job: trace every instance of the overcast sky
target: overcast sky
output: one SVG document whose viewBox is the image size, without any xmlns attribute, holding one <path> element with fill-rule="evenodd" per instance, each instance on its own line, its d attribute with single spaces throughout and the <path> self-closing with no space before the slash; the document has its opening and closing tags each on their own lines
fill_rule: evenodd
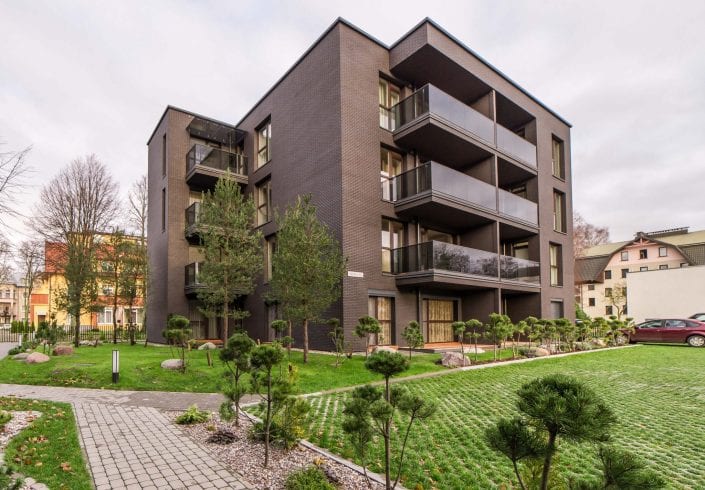
<svg viewBox="0 0 705 490">
<path fill-rule="evenodd" d="M 146 141 L 168 103 L 235 124 L 339 15 L 390 45 L 427 15 L 573 124 L 572 137 L 573 196 L 574 208 L 593 224 L 608 226 L 613 240 L 627 239 L 636 232 L 683 226 L 705 230 L 705 1 L 463 1 L 451 2 L 362 0 L 341 2 L 327 0 L 298 2 L 236 1 L 122 1 L 105 2 L 0 0 L 0 133 L 1 151 L 33 146 L 29 159 L 35 171 L 22 208 L 30 211 L 42 186 L 73 158 L 94 152 L 112 171 L 125 196 L 131 183 L 146 172 Z"/>
</svg>

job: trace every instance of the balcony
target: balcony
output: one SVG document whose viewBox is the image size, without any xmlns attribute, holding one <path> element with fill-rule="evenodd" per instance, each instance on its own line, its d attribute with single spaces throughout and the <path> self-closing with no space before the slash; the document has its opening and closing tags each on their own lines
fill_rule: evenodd
<svg viewBox="0 0 705 490">
<path fill-rule="evenodd" d="M 189 186 L 198 189 L 212 189 L 217 181 L 229 173 L 238 183 L 247 184 L 247 159 L 245 155 L 196 143 L 187 154 L 186 161 L 187 166 L 186 173 L 186 180 Z"/>
<path fill-rule="evenodd" d="M 201 263 L 195 262 L 185 266 L 185 280 L 184 291 L 186 295 L 192 295 L 197 293 L 204 286 L 198 281 L 199 271 Z"/>
<path fill-rule="evenodd" d="M 199 233 L 199 227 L 198 223 L 201 205 L 200 202 L 195 202 L 185 209 L 185 220 L 186 224 L 185 233 L 185 238 L 189 240 L 189 241 L 193 240 L 197 241 Z"/>
<path fill-rule="evenodd" d="M 496 150 L 532 168 L 537 167 L 536 147 L 528 141 L 496 123 L 488 117 L 432 85 L 427 84 L 392 108 L 394 121 L 390 122 L 389 127 L 394 129 L 394 139 L 399 145 L 415 149 L 422 154 L 440 159 L 455 167 L 461 167 L 485 159 L 491 155 L 490 150 Z"/>
<path fill-rule="evenodd" d="M 397 286 L 417 286 L 426 285 L 454 289 L 473 287 L 498 287 L 500 282 L 521 283 L 526 286 L 535 287 L 539 285 L 539 263 L 500 255 L 496 253 L 437 241 L 431 241 L 392 250 L 392 271 L 396 276 Z"/>
<path fill-rule="evenodd" d="M 403 173 L 384 183 L 383 196 L 388 196 L 395 204 L 395 212 L 400 216 L 417 217 L 423 221 L 447 226 L 456 229 L 471 227 L 493 220 L 493 216 L 499 215 L 536 227 L 538 223 L 537 204 L 533 202 L 505 191 L 485 182 L 435 162 L 428 163 Z"/>
</svg>

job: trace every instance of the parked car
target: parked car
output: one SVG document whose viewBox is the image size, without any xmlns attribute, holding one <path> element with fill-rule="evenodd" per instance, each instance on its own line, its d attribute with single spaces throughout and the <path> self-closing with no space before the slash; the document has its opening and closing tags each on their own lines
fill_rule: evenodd
<svg viewBox="0 0 705 490">
<path fill-rule="evenodd" d="M 688 318 L 693 319 L 700 321 L 705 321 L 705 313 L 697 313 L 693 315 Z"/>
<path fill-rule="evenodd" d="M 686 343 L 694 347 L 701 347 L 705 346 L 705 321 L 696 320 L 692 319 L 655 319 L 646 321 L 635 326 L 633 332 L 624 329 L 621 342 L 625 343 L 648 342 L 671 343 Z"/>
</svg>

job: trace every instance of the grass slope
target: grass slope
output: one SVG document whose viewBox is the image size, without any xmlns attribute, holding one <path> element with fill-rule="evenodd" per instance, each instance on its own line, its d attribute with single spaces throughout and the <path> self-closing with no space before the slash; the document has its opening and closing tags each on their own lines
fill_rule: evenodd
<svg viewBox="0 0 705 490">
<path fill-rule="evenodd" d="M 489 449 L 482 439 L 483 431 L 500 417 L 515 414 L 516 391 L 523 383 L 546 374 L 561 373 L 574 376 L 588 383 L 618 413 L 619 423 L 612 436 L 615 443 L 644 457 L 667 479 L 672 488 L 702 488 L 705 481 L 705 466 L 698 464 L 698 457 L 705 452 L 705 385 L 701 376 L 705 371 L 705 349 L 653 345 L 613 351 L 599 352 L 565 358 L 540 360 L 532 363 L 455 373 L 438 378 L 410 381 L 407 385 L 411 390 L 438 401 L 439 412 L 423 426 L 418 426 L 410 438 L 404 471 L 404 484 L 407 488 L 470 489 L 496 488 L 514 481 L 510 463 Z M 348 394 L 334 394 L 310 399 L 314 405 L 309 440 L 353 460 L 352 449 L 341 429 L 343 403 Z M 597 477 L 597 461 L 590 446 L 563 443 L 557 465 L 564 476 Z M 378 442 L 371 457 L 371 469 L 382 471 L 382 444 Z"/>
<path fill-rule="evenodd" d="M 188 371 L 184 374 L 160 368 L 162 360 L 177 357 L 176 351 L 163 347 L 136 345 L 137 346 L 105 344 L 97 347 L 80 347 L 73 356 L 52 357 L 50 361 L 44 364 L 30 365 L 7 358 L 0 362 L 0 383 L 14 383 L 21 384 L 138 390 L 190 392 L 217 392 L 223 370 L 217 351 L 213 352 L 214 367 L 208 367 L 205 351 L 191 351 Z M 292 351 L 292 361 L 298 368 L 300 390 L 305 393 L 315 392 L 373 381 L 378 378 L 364 368 L 364 356 L 355 356 L 351 359 L 344 359 L 343 365 L 335 369 L 333 356 L 322 354 L 310 354 L 309 364 L 303 365 L 301 351 Z M 434 363 L 440 356 L 436 354 L 416 355 L 407 375 L 446 369 Z M 116 385 L 111 384 L 112 348 L 120 350 L 120 382 Z"/>
<path fill-rule="evenodd" d="M 73 413 L 70 404 L 10 398 L 0 398 L 0 410 L 17 411 L 40 411 L 42 415 L 12 439 L 5 452 L 5 462 L 22 474 L 45 484 L 52 489 L 88 490 L 94 487 L 86 469 L 78 439 Z"/>
</svg>

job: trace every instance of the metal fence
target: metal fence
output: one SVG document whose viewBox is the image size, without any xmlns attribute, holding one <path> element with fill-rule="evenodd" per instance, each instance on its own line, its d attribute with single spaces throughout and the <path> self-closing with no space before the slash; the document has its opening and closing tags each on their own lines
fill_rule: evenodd
<svg viewBox="0 0 705 490">
<path fill-rule="evenodd" d="M 84 328 L 82 327 L 79 333 L 79 340 L 95 342 L 97 340 L 103 342 L 112 342 L 113 334 L 113 330 L 100 330 L 102 331 L 91 330 L 90 327 Z M 20 338 L 24 341 L 33 340 L 36 332 L 24 333 L 13 332 L 9 329 L 0 329 L 0 342 L 13 343 L 20 344 Z M 58 342 L 73 342 L 75 333 L 69 329 L 61 329 L 58 333 Z M 118 329 L 117 338 L 117 342 L 130 342 L 129 331 L 125 329 Z M 147 333 L 139 329 L 135 333 L 135 340 L 144 341 Z"/>
</svg>

